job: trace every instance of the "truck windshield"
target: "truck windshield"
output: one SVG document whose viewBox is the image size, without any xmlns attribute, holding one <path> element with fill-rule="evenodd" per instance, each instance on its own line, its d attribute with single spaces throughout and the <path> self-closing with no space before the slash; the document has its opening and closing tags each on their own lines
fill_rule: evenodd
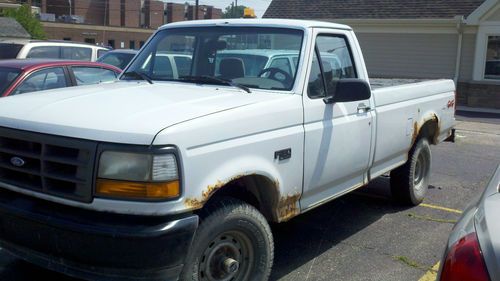
<svg viewBox="0 0 500 281">
<path fill-rule="evenodd" d="M 4 43 L 0 43 L 0 59 L 15 59 L 23 46 L 24 45 L 16 44 Z"/>
<path fill-rule="evenodd" d="M 0 95 L 1 97 L 4 93 L 4 92 L 12 83 L 18 76 L 20 74 L 20 70 L 12 68 L 2 67 L 0 67 Z"/>
<path fill-rule="evenodd" d="M 142 74 L 154 81 L 176 81 L 189 83 L 210 84 L 216 84 L 220 81 L 227 81 L 250 88 L 277 90 L 291 90 L 295 80 L 297 64 L 293 63 L 300 55 L 303 37 L 303 31 L 294 29 L 261 27 L 231 27 L 211 26 L 209 27 L 175 28 L 159 31 L 137 56 L 121 77 L 124 80 L 132 80 L 141 79 L 136 73 Z M 294 68 L 287 68 L 275 66 L 270 59 L 278 55 L 288 61 Z"/>
</svg>

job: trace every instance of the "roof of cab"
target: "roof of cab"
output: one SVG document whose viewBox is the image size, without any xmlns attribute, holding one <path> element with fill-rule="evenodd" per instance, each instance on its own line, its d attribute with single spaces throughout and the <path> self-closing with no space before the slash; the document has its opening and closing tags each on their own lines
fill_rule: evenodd
<svg viewBox="0 0 500 281">
<path fill-rule="evenodd" d="M 276 27 L 300 29 L 315 28 L 313 27 L 322 28 L 327 28 L 347 30 L 352 30 L 352 28 L 346 25 L 338 24 L 329 22 L 317 21 L 302 20 L 280 19 L 217 19 L 215 20 L 205 20 L 185 21 L 172 23 L 164 25 L 160 27 L 160 31 L 162 29 L 178 27 L 188 27 L 211 26 L 215 25 L 238 26 L 261 26 Z"/>
</svg>

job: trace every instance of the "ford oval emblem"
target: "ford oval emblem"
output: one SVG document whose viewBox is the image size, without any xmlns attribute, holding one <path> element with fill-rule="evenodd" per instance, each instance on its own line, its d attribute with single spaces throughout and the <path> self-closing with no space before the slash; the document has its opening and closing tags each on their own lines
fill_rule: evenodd
<svg viewBox="0 0 500 281">
<path fill-rule="evenodd" d="M 10 162 L 13 166 L 20 167 L 24 166 L 26 164 L 25 160 L 21 159 L 23 158 L 17 157 L 12 157 L 10 160 Z"/>
</svg>

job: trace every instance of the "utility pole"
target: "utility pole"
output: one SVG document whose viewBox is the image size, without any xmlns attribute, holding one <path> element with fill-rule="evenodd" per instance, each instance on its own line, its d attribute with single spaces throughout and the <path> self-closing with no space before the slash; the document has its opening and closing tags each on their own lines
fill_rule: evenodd
<svg viewBox="0 0 500 281">
<path fill-rule="evenodd" d="M 195 11 L 194 16 L 195 14 L 195 20 L 198 20 L 198 12 L 199 0 L 196 0 L 195 5 Z"/>
</svg>

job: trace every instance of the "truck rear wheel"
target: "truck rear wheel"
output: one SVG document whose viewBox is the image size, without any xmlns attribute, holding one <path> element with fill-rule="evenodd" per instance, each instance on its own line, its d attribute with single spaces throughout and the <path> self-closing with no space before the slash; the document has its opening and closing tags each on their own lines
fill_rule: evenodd
<svg viewBox="0 0 500 281">
<path fill-rule="evenodd" d="M 194 239 L 190 252 L 187 256 L 186 262 L 182 273 L 181 280 L 198 281 L 227 281 L 231 280 L 238 281 L 259 281 L 268 279 L 271 271 L 274 254 L 274 244 L 271 230 L 265 218 L 256 208 L 239 200 L 229 198 L 225 198 L 206 207 L 200 215 L 201 222 Z"/>
<path fill-rule="evenodd" d="M 410 151 L 408 161 L 402 166 L 390 172 L 390 182 L 392 195 L 398 202 L 415 206 L 420 204 L 424 199 L 428 189 L 430 175 L 431 161 L 431 152 L 429 143 L 427 139 L 421 138 Z"/>
</svg>

